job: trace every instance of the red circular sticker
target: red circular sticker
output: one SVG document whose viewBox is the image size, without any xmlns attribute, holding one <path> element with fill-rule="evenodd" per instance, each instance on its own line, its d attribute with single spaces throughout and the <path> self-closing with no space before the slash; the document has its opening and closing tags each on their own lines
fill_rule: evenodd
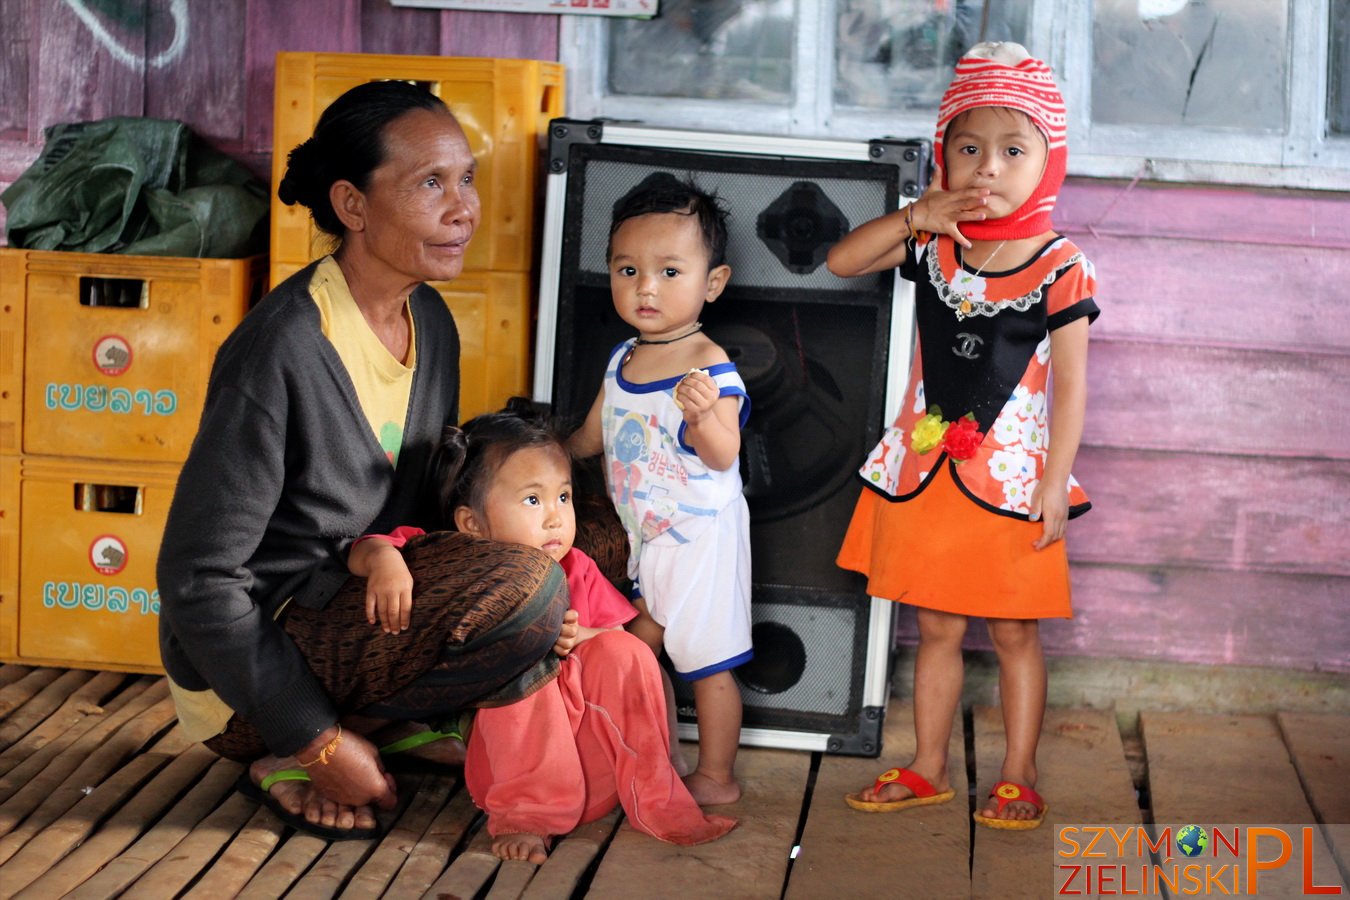
<svg viewBox="0 0 1350 900">
<path fill-rule="evenodd" d="M 127 340 L 117 335 L 105 335 L 95 342 L 92 353 L 93 363 L 100 372 L 106 375 L 117 376 L 123 374 L 131 366 L 133 355 L 131 346 Z"/>
<path fill-rule="evenodd" d="M 89 560 L 94 569 L 104 575 L 116 575 L 124 569 L 127 563 L 128 553 L 125 545 L 120 538 L 113 535 L 103 535 L 94 539 L 89 548 Z"/>
</svg>

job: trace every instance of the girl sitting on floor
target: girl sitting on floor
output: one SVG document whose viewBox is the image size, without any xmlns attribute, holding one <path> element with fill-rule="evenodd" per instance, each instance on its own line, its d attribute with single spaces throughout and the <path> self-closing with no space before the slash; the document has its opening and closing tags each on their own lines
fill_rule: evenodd
<svg viewBox="0 0 1350 900">
<path fill-rule="evenodd" d="M 505 706 L 479 709 L 469 737 L 464 779 L 476 804 L 487 812 L 494 853 L 501 858 L 544 862 L 551 838 L 604 815 L 620 803 L 635 828 L 668 842 L 691 845 L 716 839 L 734 828 L 737 820 L 703 813 L 671 764 L 668 722 L 659 666 L 649 647 L 621 627 L 637 612 L 602 575 L 591 558 L 573 546 L 576 531 L 570 456 L 558 436 L 531 410 L 529 401 L 516 399 L 502 412 L 475 417 L 461 429 L 448 427 L 434 466 L 444 524 L 465 533 L 499 542 L 523 544 L 540 549 L 563 566 L 578 634 L 560 639 L 556 651 L 564 658 L 557 678 L 524 699 Z M 406 626 L 411 608 L 411 578 L 397 547 L 421 530 L 401 528 L 391 535 L 359 542 L 349 557 L 353 573 L 367 576 L 373 614 L 386 628 Z"/>
</svg>

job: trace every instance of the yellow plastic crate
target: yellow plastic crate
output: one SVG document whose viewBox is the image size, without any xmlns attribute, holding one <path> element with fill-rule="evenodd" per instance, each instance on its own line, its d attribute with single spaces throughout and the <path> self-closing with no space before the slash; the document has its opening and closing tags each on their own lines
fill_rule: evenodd
<svg viewBox="0 0 1350 900">
<path fill-rule="evenodd" d="M 346 53 L 278 52 L 276 62 L 272 186 L 281 184 L 290 150 L 310 137 L 322 111 L 349 88 L 373 80 L 404 80 L 424 83 L 451 108 L 464 129 L 480 166 L 477 178 L 483 211 L 481 222 L 465 258 L 466 270 L 527 271 L 533 266 L 536 214 L 542 148 L 549 120 L 564 114 L 563 68 L 559 63 L 510 59 L 429 57 Z M 283 205 L 273 194 L 270 251 L 274 262 L 303 265 L 331 250 L 331 239 L 315 228 L 305 207 Z"/>
<path fill-rule="evenodd" d="M 0 456 L 0 662 L 17 658 L 17 618 L 19 590 L 19 536 L 20 456 Z"/>
<path fill-rule="evenodd" d="M 25 456 L 1 458 L 0 515 L 0 660 L 24 664 L 161 673 L 158 639 L 159 597 L 155 581 L 156 559 L 179 470 L 178 466 L 99 463 L 83 460 Z"/>
<path fill-rule="evenodd" d="M 441 294 L 455 318 L 461 345 L 460 376 L 460 406 L 462 419 L 500 409 L 511 396 L 530 394 L 530 378 L 533 277 L 527 273 L 507 272 L 466 272 L 452 282 L 433 282 L 428 284 Z M 304 265 L 272 262 L 272 278 L 277 284 Z"/>
<path fill-rule="evenodd" d="M 140 462 L 180 462 L 185 459 L 199 423 L 210 368 L 217 349 L 263 291 L 266 278 L 266 256 L 238 260 L 173 258 L 15 250 L 0 248 L 0 453 L 92 458 Z"/>
</svg>

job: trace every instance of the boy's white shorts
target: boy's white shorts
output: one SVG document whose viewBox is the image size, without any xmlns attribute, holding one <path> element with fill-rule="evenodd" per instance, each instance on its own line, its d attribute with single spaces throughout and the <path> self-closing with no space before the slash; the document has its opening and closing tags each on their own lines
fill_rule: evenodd
<svg viewBox="0 0 1350 900">
<path fill-rule="evenodd" d="M 718 514 L 717 519 L 690 543 L 675 545 L 644 544 L 638 564 L 638 585 L 653 619 L 665 628 L 664 645 L 678 675 L 690 682 L 742 664 L 751 659 L 751 575 L 748 507 L 743 497 L 739 497 Z"/>
</svg>

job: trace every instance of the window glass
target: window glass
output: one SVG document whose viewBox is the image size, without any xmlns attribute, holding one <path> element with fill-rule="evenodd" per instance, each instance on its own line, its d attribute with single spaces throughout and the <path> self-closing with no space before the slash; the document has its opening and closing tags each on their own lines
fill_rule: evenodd
<svg viewBox="0 0 1350 900">
<path fill-rule="evenodd" d="M 985 3 L 980 0 L 837 0 L 834 101 L 842 106 L 895 110 L 936 108 L 952 75 L 953 66 L 967 48 L 982 40 L 1027 42 L 1026 36 L 1032 0 Z"/>
<path fill-rule="evenodd" d="M 741 100 L 787 105 L 792 103 L 796 0 L 661 0 L 658 17 L 650 20 L 614 19 L 610 24 L 608 89 L 611 94 Z"/>
<path fill-rule="evenodd" d="M 1283 132 L 1287 121 L 1289 3 L 1272 0 L 1095 0 L 1093 11 L 1092 120 L 1097 123 L 1190 126 L 1251 132 Z"/>
<path fill-rule="evenodd" d="M 1333 0 L 1330 9 L 1331 19 L 1328 82 L 1328 129 L 1330 133 L 1340 135 L 1350 134 L 1350 0 Z"/>
</svg>

